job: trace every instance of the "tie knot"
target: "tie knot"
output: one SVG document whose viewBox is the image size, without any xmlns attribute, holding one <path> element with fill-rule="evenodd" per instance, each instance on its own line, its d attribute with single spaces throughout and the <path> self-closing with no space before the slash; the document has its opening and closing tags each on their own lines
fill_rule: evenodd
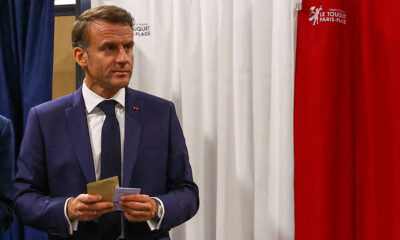
<svg viewBox="0 0 400 240">
<path fill-rule="evenodd" d="M 113 100 L 105 100 L 98 104 L 98 106 L 106 115 L 107 116 L 111 115 L 115 115 L 115 106 L 117 103 L 117 101 Z"/>
</svg>

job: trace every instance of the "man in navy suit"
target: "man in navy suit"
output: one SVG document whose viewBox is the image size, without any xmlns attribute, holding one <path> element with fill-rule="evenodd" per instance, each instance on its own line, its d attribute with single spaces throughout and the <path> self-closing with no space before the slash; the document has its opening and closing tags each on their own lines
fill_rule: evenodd
<svg viewBox="0 0 400 240">
<path fill-rule="evenodd" d="M 0 115 L 0 240 L 2 237 L 1 232 L 7 229 L 10 225 L 13 216 L 11 207 L 12 203 L 12 187 L 11 189 L 13 172 L 14 154 L 14 141 L 13 128 L 12 124 L 10 120 Z"/>
<path fill-rule="evenodd" d="M 103 6 L 83 12 L 75 23 L 72 31 L 73 53 L 77 63 L 85 70 L 85 79 L 82 87 L 70 95 L 34 107 L 30 111 L 18 161 L 18 171 L 14 184 L 16 190 L 15 201 L 16 212 L 24 224 L 49 232 L 49 239 L 67 238 L 72 239 L 169 239 L 169 230 L 193 217 L 199 208 L 198 188 L 193 180 L 184 138 L 173 104 L 166 100 L 128 88 L 133 68 L 133 19 L 127 11 L 114 6 Z M 86 194 L 86 184 L 103 178 L 103 173 L 114 168 L 119 170 L 120 179 L 122 187 L 141 188 L 141 194 L 125 195 L 119 201 L 124 213 L 119 214 L 112 202 L 101 201 L 101 196 Z M 120 156 L 105 167 L 106 160 L 105 152 Z M 103 104 L 112 102 L 112 111 L 106 110 Z M 104 132 L 113 136 L 114 141 L 109 141 Z M 111 152 L 107 147 L 114 145 L 119 147 Z M 113 128 L 104 127 L 112 122 Z M 118 131 L 117 139 L 113 134 Z"/>
</svg>

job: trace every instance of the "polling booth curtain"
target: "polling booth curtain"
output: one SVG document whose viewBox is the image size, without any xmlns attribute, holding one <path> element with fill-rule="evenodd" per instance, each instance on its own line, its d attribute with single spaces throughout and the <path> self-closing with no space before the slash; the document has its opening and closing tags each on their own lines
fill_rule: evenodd
<svg viewBox="0 0 400 240">
<path fill-rule="evenodd" d="M 378 0 L 303 0 L 303 10 L 299 12 L 294 121 L 295 163 L 295 192 L 296 240 L 337 240 L 367 240 L 400 239 L 400 106 L 400 38 L 399 23 L 400 1 Z"/>
<path fill-rule="evenodd" d="M 0 114 L 12 120 L 14 127 L 16 138 L 16 151 L 18 151 L 27 117 L 30 108 L 43 102 L 51 99 L 52 83 L 53 48 L 54 18 L 54 1 L 30 0 L 0 0 L 0 7 Z M 4 233 L 0 238 L 17 240 L 18 239 L 30 239 L 38 240 L 48 238 L 44 234 L 28 227 L 24 228 L 19 227 L 19 223 L 15 221 L 11 230 Z"/>
<path fill-rule="evenodd" d="M 107 4 L 117 5 L 129 10 L 136 19 L 134 39 L 135 64 L 131 87 L 138 89 L 172 100 L 176 106 L 186 139 L 195 180 L 200 187 L 200 209 L 196 216 L 187 223 L 173 230 L 172 236 L 174 240 L 238 240 L 249 239 L 288 240 L 294 237 L 292 113 L 293 109 L 295 6 L 294 0 L 162 0 L 92 0 L 92 7 Z"/>
</svg>

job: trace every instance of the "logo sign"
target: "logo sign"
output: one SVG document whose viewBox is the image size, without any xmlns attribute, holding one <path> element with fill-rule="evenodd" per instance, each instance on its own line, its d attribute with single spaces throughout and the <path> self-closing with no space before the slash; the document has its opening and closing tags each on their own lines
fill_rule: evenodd
<svg viewBox="0 0 400 240">
<path fill-rule="evenodd" d="M 346 23 L 347 15 L 345 11 L 341 9 L 335 9 L 329 8 L 325 11 L 322 6 L 319 7 L 313 6 L 310 8 L 309 21 L 314 25 L 312 26 L 317 25 L 323 23 L 337 23 L 345 25 Z"/>
<path fill-rule="evenodd" d="M 150 26 L 148 23 L 135 23 L 134 28 L 134 33 L 135 37 L 147 37 L 151 35 Z"/>
</svg>

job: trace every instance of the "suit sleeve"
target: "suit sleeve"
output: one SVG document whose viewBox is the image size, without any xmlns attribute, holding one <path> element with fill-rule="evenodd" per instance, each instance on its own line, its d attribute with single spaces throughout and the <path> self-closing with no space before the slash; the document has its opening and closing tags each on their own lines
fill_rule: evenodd
<svg viewBox="0 0 400 240">
<path fill-rule="evenodd" d="M 167 194 L 156 196 L 163 201 L 165 213 L 160 231 L 166 231 L 185 222 L 195 215 L 199 207 L 199 194 L 197 185 L 194 183 L 187 149 L 183 133 L 175 111 L 174 105 L 170 102 L 170 106 L 169 139 L 168 164 L 167 183 Z"/>
<path fill-rule="evenodd" d="M 0 121 L 0 230 L 4 230 L 9 227 L 13 217 L 11 205 L 12 205 L 12 179 L 13 175 L 14 153 L 14 139 L 13 128 L 12 124 L 10 120 L 6 119 L 6 121 Z"/>
<path fill-rule="evenodd" d="M 49 196 L 46 161 L 46 147 L 43 138 L 39 117 L 35 108 L 32 108 L 29 114 L 26 129 L 21 146 L 20 153 L 17 163 L 18 171 L 14 183 L 14 187 L 16 192 L 14 198 L 15 210 L 22 223 L 47 232 L 50 234 L 60 236 L 68 236 L 68 232 L 67 225 L 64 214 L 64 203 L 68 197 L 63 197 L 53 198 Z"/>
</svg>

